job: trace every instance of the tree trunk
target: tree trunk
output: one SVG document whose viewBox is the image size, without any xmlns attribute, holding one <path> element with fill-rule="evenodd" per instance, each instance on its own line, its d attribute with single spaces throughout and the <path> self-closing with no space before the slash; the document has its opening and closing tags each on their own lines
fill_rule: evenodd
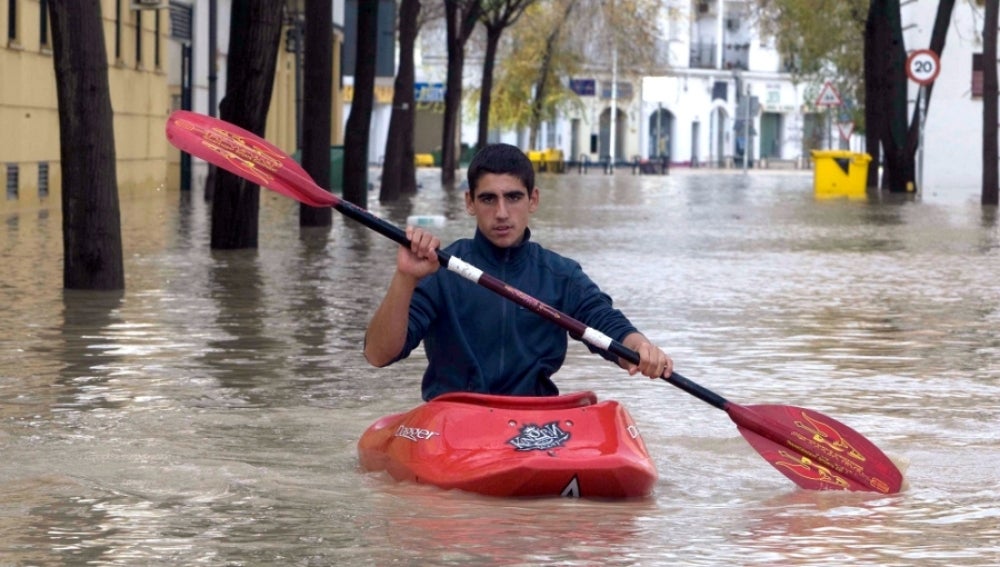
<svg viewBox="0 0 1000 567">
<path fill-rule="evenodd" d="M 869 6 L 869 10 L 865 25 L 863 66 L 864 70 L 864 86 L 866 103 L 864 108 L 865 122 L 865 141 L 867 153 L 872 157 L 868 171 L 867 188 L 880 188 L 881 181 L 879 174 L 883 161 L 880 139 L 884 129 L 883 116 L 876 103 L 882 97 L 882 93 L 886 90 L 885 81 L 885 76 L 880 65 L 880 55 L 876 43 L 876 23 L 880 15 L 877 4 L 877 0 L 873 0 Z"/>
<path fill-rule="evenodd" d="M 526 10 L 536 0 L 493 0 L 484 4 L 480 17 L 487 34 L 487 40 L 483 66 L 480 94 L 479 120 L 476 147 L 477 152 L 488 144 L 490 116 L 496 59 L 501 34 L 507 28 L 513 26 Z"/>
<path fill-rule="evenodd" d="M 981 203 L 985 205 L 998 205 L 998 84 L 997 57 L 998 9 L 999 0 L 986 0 L 983 36 L 983 141 L 982 151 L 983 169 Z"/>
<path fill-rule="evenodd" d="M 529 140 L 528 149 L 533 150 L 537 149 L 537 137 L 540 129 L 544 107 L 544 102 L 547 95 L 547 87 L 551 68 L 550 64 L 554 45 L 553 39 L 559 34 L 555 30 L 546 43 L 546 48 L 535 84 L 534 93 L 534 98 L 531 109 L 529 129 Z"/>
<path fill-rule="evenodd" d="M 282 26 L 282 3 L 267 0 L 243 0 L 232 3 L 227 68 L 226 93 L 220 104 L 220 118 L 263 137 L 273 88 L 277 53 Z M 224 170 L 218 168 L 212 206 L 211 249 L 257 248 L 258 239 L 259 186 Z"/>
<path fill-rule="evenodd" d="M 503 27 L 488 26 L 487 31 L 487 40 L 482 75 L 477 142 L 476 147 L 478 151 L 487 145 L 489 128 L 489 116 L 492 94 L 493 77 L 496 55 L 501 34 Z"/>
<path fill-rule="evenodd" d="M 64 287 L 68 289 L 103 290 L 124 290 L 124 274 L 112 109 L 108 75 L 108 55 L 104 37 L 101 4 L 100 0 L 48 0 L 59 113 L 60 153 L 62 172 L 62 219 L 64 259 Z"/>
<path fill-rule="evenodd" d="M 398 21 L 399 68 L 394 83 L 394 95 L 385 153 L 379 199 L 383 202 L 395 201 L 402 195 L 416 194 L 416 176 L 414 160 L 415 100 L 414 88 L 415 77 L 414 49 L 419 29 L 418 19 L 421 8 L 420 0 L 401 0 Z"/>
<path fill-rule="evenodd" d="M 892 192 L 905 192 L 915 189 L 915 155 L 907 150 L 907 129 L 908 87 L 905 62 L 907 56 L 903 40 L 899 0 L 872 0 L 865 34 L 871 33 L 872 51 L 866 51 L 866 82 L 870 80 L 874 83 L 866 86 L 866 93 L 874 95 L 866 100 L 866 118 L 877 116 L 875 124 L 879 128 L 874 132 L 885 158 L 882 184 Z M 876 59 L 869 75 L 868 57 Z"/>
<path fill-rule="evenodd" d="M 377 22 L 379 1 L 358 1 L 356 53 L 353 96 L 350 113 L 346 124 L 343 181 L 344 181 L 343 195 L 345 199 L 363 208 L 367 208 L 368 158 L 370 135 L 370 123 L 373 110 L 377 44 Z"/>
<path fill-rule="evenodd" d="M 903 192 L 915 190 L 915 165 L 914 154 L 908 153 L 906 142 L 908 122 L 907 118 L 908 104 L 908 80 L 905 63 L 907 57 L 902 32 L 900 0 L 886 0 L 886 24 L 888 38 L 887 61 L 889 61 L 890 98 L 886 107 L 889 120 L 886 142 L 883 143 L 888 158 L 887 167 L 890 173 L 889 188 L 890 192 Z"/>
<path fill-rule="evenodd" d="M 463 87 L 464 47 L 478 20 L 481 9 L 479 0 L 445 0 L 447 35 L 447 48 L 448 56 L 441 156 L 442 182 L 446 187 L 453 186 L 459 161 L 456 155 L 459 149 L 458 138 L 462 93 Z"/>
<path fill-rule="evenodd" d="M 331 173 L 330 151 L 332 111 L 333 30 L 331 21 L 332 0 L 305 0 L 305 40 L 303 90 L 306 94 L 303 101 L 303 115 L 309 119 L 302 121 L 302 166 L 320 186 L 329 190 Z M 328 207 L 318 208 L 300 204 L 300 226 L 332 226 L 332 209 Z"/>
<path fill-rule="evenodd" d="M 536 149 L 537 137 L 540 128 L 545 107 L 545 100 L 548 95 L 548 87 L 552 71 L 551 62 L 564 24 L 569 21 L 577 0 L 572 0 L 567 5 L 565 14 L 546 39 L 545 50 L 537 79 L 535 85 L 535 95 L 531 110 L 529 142 L 529 149 Z M 615 113 L 615 108 L 610 110 Z"/>
</svg>

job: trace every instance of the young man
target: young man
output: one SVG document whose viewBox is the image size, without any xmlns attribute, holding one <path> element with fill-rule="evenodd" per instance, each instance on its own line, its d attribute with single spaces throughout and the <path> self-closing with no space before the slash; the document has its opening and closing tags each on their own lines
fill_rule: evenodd
<svg viewBox="0 0 1000 567">
<path fill-rule="evenodd" d="M 411 246 L 398 248 L 396 270 L 384 298 L 369 323 L 363 353 L 372 366 L 382 367 L 406 357 L 423 340 L 429 364 L 422 380 L 422 394 L 425 401 L 451 391 L 534 396 L 559 394 L 551 378 L 565 360 L 569 334 L 559 326 L 493 292 L 447 270 L 438 270 L 436 251 L 441 245 L 439 238 L 419 228 L 406 227 Z M 468 190 L 465 194 L 466 211 L 478 220 L 474 238 L 458 240 L 444 250 L 638 352 L 641 361 L 637 366 L 590 347 L 629 371 L 656 378 L 672 372 L 672 359 L 643 336 L 575 262 L 531 242 L 528 221 L 539 205 L 540 191 L 534 184 L 534 169 L 524 153 L 513 145 L 493 144 L 476 153 L 468 169 Z"/>
</svg>

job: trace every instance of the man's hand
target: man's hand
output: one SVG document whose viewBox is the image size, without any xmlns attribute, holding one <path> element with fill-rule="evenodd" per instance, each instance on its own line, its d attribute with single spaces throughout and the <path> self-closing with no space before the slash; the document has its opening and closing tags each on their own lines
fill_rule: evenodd
<svg viewBox="0 0 1000 567">
<path fill-rule="evenodd" d="M 410 241 L 410 248 L 400 247 L 397 254 L 397 270 L 402 273 L 418 280 L 436 271 L 439 266 L 437 251 L 441 244 L 440 239 L 432 234 L 420 228 L 407 226 L 406 231 L 407 237 Z"/>
<path fill-rule="evenodd" d="M 640 360 L 638 364 L 633 364 L 623 360 L 622 364 L 628 371 L 630 375 L 642 374 L 652 379 L 662 378 L 670 375 L 673 371 L 673 361 L 663 350 L 649 342 L 641 333 L 633 333 L 624 338 L 623 345 L 635 351 L 639 356 Z"/>
</svg>

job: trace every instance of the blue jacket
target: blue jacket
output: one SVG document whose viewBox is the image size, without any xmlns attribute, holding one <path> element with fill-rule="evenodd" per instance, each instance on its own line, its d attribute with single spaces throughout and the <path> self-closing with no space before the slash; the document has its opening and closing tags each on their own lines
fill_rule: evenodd
<svg viewBox="0 0 1000 567">
<path fill-rule="evenodd" d="M 557 395 L 558 389 L 551 378 L 564 362 L 568 344 L 568 333 L 557 325 L 497 294 L 446 269 L 441 269 L 420 281 L 411 302 L 406 343 L 397 360 L 405 358 L 423 341 L 429 363 L 422 381 L 422 394 L 425 401 L 451 391 L 533 396 Z M 458 240 L 446 248 L 446 252 L 467 262 L 550 306 L 619 341 L 636 329 L 623 314 L 612 306 L 612 301 L 583 271 L 578 263 L 548 250 L 530 240 L 529 230 L 520 246 L 506 249 L 497 248 L 477 230 L 474 238 Z M 611 361 L 615 356 L 600 352 Z"/>
</svg>

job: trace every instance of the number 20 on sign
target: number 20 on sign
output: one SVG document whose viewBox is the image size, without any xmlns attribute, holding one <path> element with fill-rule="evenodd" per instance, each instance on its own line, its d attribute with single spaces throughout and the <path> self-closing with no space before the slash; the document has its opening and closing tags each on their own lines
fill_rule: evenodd
<svg viewBox="0 0 1000 567">
<path fill-rule="evenodd" d="M 908 77 L 913 81 L 923 86 L 930 85 L 937 77 L 940 71 L 940 61 L 936 53 L 928 49 L 914 51 L 908 56 L 906 64 L 906 69 Z"/>
</svg>

